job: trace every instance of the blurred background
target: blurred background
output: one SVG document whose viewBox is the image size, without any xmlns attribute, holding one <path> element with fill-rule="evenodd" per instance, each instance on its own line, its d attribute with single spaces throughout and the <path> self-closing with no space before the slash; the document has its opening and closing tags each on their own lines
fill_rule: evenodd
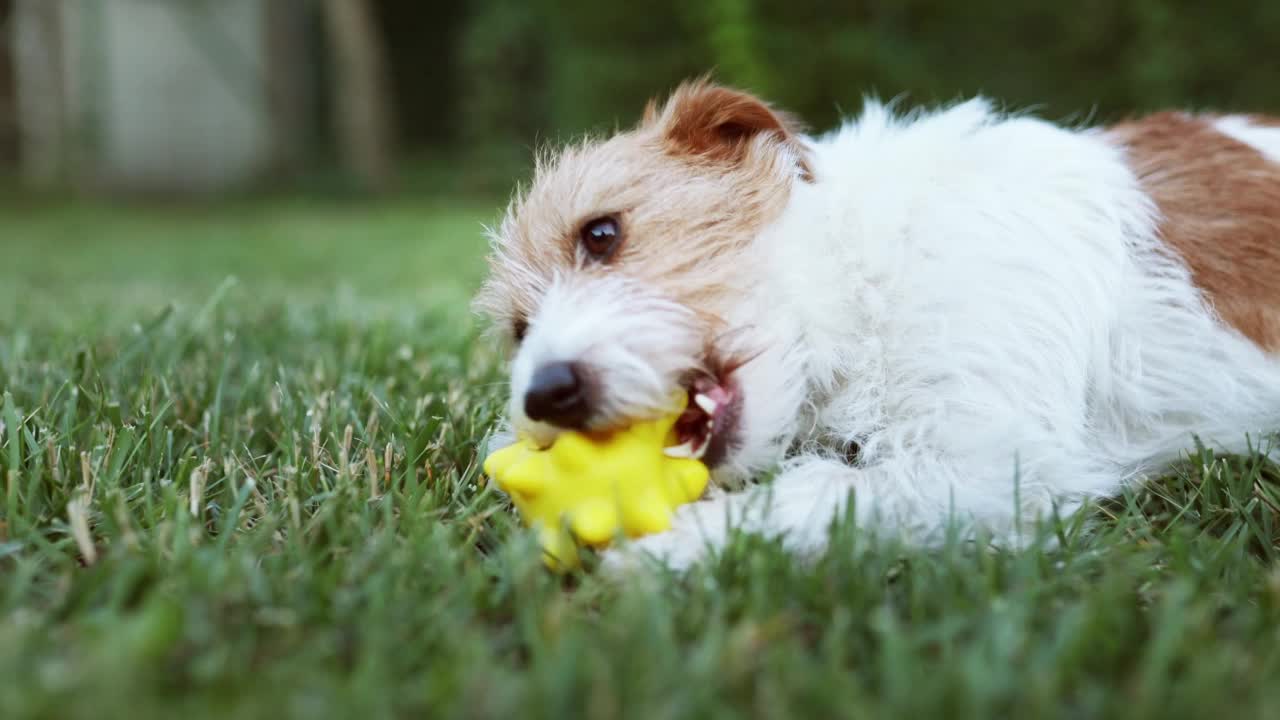
<svg viewBox="0 0 1280 720">
<path fill-rule="evenodd" d="M 823 130 L 859 106 L 863 92 L 929 103 L 981 92 L 1054 119 L 1105 121 L 1157 106 L 1280 111 L 1280 3 L 1273 0 L 1077 0 L 1069 2 L 994 0 L 651 0 L 642 3 L 557 0 L 0 0 L 0 167 L 29 186 L 172 195 L 250 190 L 293 184 L 379 191 L 402 187 L 465 193 L 505 193 L 536 143 L 633 123 L 645 99 L 670 88 L 681 79 L 714 69 L 718 79 L 758 91 Z"/>
<path fill-rule="evenodd" d="M 1079 0 L 1059 2 L 996 0 L 652 0 L 643 3 L 555 0 L 0 0 L 0 322 L 24 322 L 16 308 L 48 310 L 138 297 L 149 305 L 185 297 L 205 297 L 230 275 L 253 287 L 249 297 L 297 299 L 308 288 L 328 303 L 336 286 L 356 297 L 431 296 L 431 302 L 462 308 L 483 272 L 481 221 L 491 220 L 516 182 L 526 177 L 534 146 L 635 123 L 646 100 L 701 72 L 760 93 L 822 131 L 859 108 L 864 93 L 926 104 L 981 93 L 1057 121 L 1104 122 L 1159 107 L 1280 112 L 1280 3 L 1275 0 Z"/>
</svg>

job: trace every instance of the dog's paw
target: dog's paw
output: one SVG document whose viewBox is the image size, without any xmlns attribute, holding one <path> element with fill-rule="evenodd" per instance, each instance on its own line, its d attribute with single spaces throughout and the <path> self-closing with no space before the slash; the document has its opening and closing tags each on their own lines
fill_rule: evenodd
<svg viewBox="0 0 1280 720">
<path fill-rule="evenodd" d="M 690 539 L 673 530 L 658 534 L 632 540 L 602 552 L 601 572 L 611 576 L 629 576 L 641 572 L 666 570 L 685 571 L 707 556 L 708 547 L 705 543 Z"/>
<path fill-rule="evenodd" d="M 615 548 L 605 551 L 602 566 L 605 572 L 613 574 L 628 574 L 644 568 L 663 568 L 675 571 L 684 571 L 705 559 L 725 544 L 733 518 L 733 512 L 739 498 L 722 496 L 678 507 L 674 515 L 672 528 L 668 531 L 632 540 Z"/>
</svg>

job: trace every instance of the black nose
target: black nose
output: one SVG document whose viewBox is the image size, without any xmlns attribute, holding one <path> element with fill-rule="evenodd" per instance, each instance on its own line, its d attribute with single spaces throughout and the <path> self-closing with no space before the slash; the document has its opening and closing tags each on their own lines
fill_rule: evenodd
<svg viewBox="0 0 1280 720">
<path fill-rule="evenodd" d="M 556 362 L 541 366 L 534 373 L 524 398 L 525 413 L 530 419 L 545 422 L 562 428 L 579 430 L 585 427 L 591 411 L 588 389 L 581 370 L 576 364 L 568 362 Z"/>
</svg>

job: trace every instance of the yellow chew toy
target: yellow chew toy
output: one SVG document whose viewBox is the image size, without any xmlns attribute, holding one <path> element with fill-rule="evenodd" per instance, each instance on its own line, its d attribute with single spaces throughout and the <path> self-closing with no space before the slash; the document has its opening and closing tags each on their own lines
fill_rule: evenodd
<svg viewBox="0 0 1280 720">
<path fill-rule="evenodd" d="M 554 569 L 572 568 L 578 564 L 575 540 L 591 546 L 604 546 L 620 532 L 632 538 L 669 529 L 674 507 L 698 499 L 707 485 L 709 472 L 699 460 L 667 457 L 663 451 L 679 413 L 658 420 L 640 423 L 602 437 L 564 431 L 549 448 L 541 450 L 525 439 L 494 452 L 484 461 L 484 471 L 513 501 L 525 523 L 537 529 L 547 564 Z"/>
</svg>

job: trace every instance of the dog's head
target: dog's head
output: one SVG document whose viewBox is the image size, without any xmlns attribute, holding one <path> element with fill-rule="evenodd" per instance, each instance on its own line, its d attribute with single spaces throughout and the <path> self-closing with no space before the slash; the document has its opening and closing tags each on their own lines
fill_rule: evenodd
<svg viewBox="0 0 1280 720">
<path fill-rule="evenodd" d="M 604 431 L 671 411 L 681 392 L 688 395 L 687 409 L 676 427 L 681 445 L 667 451 L 701 458 L 724 476 L 774 459 L 795 411 L 798 378 L 759 289 L 770 269 L 756 239 L 782 212 L 795 185 L 808 177 L 804 145 L 789 119 L 752 96 L 702 81 L 683 85 L 662 106 L 650 103 L 639 126 L 604 140 L 584 142 L 540 159 L 532 186 L 514 200 L 493 236 L 489 276 L 477 303 L 513 341 L 510 418 L 515 430 L 546 444 L 562 429 Z"/>
</svg>

